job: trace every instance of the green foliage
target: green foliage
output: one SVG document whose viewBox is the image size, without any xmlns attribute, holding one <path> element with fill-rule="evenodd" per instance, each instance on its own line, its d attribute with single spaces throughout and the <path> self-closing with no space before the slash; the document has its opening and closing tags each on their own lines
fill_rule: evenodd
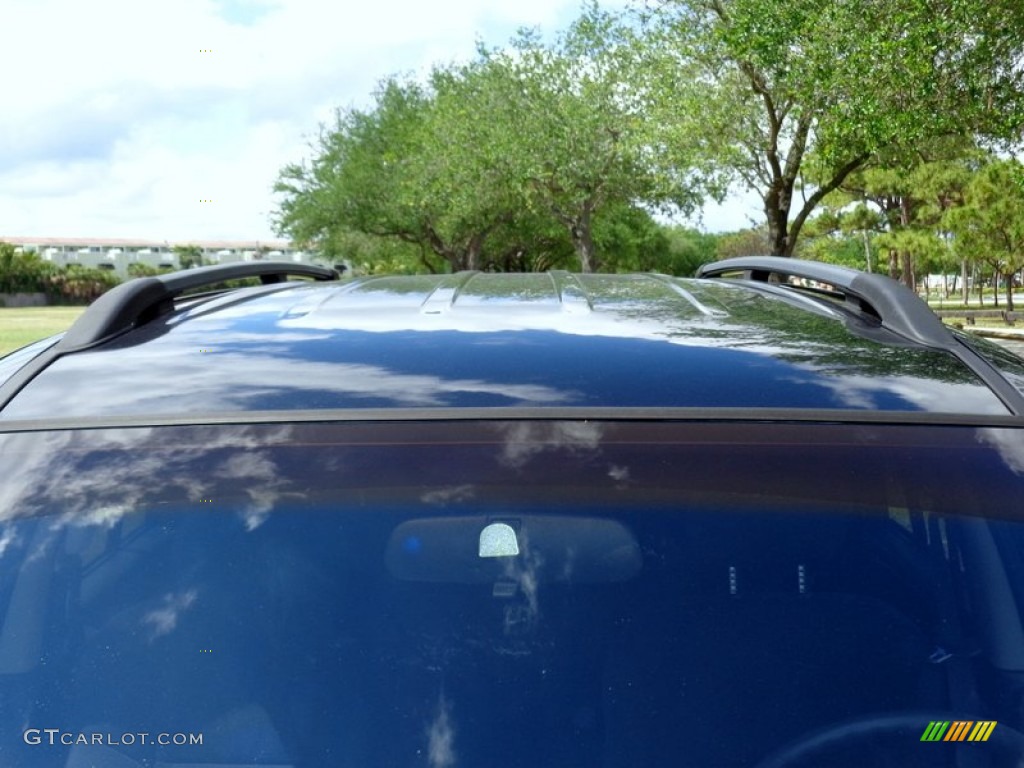
<svg viewBox="0 0 1024 768">
<path fill-rule="evenodd" d="M 70 264 L 49 274 L 46 280 L 46 291 L 53 303 L 68 304 L 88 304 L 121 281 L 112 271 L 74 264 Z"/>
<path fill-rule="evenodd" d="M 625 204 L 608 211 L 594 226 L 594 241 L 597 248 L 604 256 L 604 270 L 621 272 L 644 271 L 667 272 L 670 268 L 670 243 L 666 230 L 655 222 L 648 212 Z"/>
<path fill-rule="evenodd" d="M 461 86 L 462 80 L 436 69 L 432 77 L 433 89 L 393 77 L 383 83 L 375 93 L 375 106 L 368 111 L 350 110 L 337 112 L 334 127 L 322 130 L 309 161 L 284 168 L 274 189 L 284 197 L 275 223 L 278 230 L 300 243 L 313 245 L 330 258 L 342 258 L 352 232 L 400 240 L 419 249 L 422 264 L 428 270 L 477 268 L 484 239 L 506 213 L 494 204 L 492 190 L 465 165 L 472 159 L 458 152 L 455 137 L 446 132 L 440 103 L 448 103 L 450 90 Z"/>
<path fill-rule="evenodd" d="M 769 254 L 771 250 L 769 234 L 766 227 L 756 227 L 725 234 L 719 237 L 717 248 L 717 258 L 724 259 L 745 256 L 761 256 Z"/>
<path fill-rule="evenodd" d="M 623 210 L 612 231 L 619 236 L 613 240 L 605 240 L 606 225 L 599 226 L 597 238 L 603 252 L 607 254 L 606 268 L 621 272 L 628 271 L 646 271 L 678 276 L 693 276 L 700 265 L 716 260 L 719 236 L 705 233 L 688 227 L 659 225 L 644 211 L 628 208 Z"/>
<path fill-rule="evenodd" d="M 22 293 L 45 292 L 48 277 L 54 270 L 53 265 L 43 260 L 34 252 L 20 252 L 12 245 L 5 243 L 0 243 L 0 293 Z"/>
<path fill-rule="evenodd" d="M 819 216 L 808 224 L 808 235 L 818 232 L 834 235 L 860 235 L 863 250 L 864 240 L 869 241 L 874 265 L 913 288 L 919 275 L 930 273 L 947 273 L 960 271 L 957 256 L 950 246 L 951 238 L 945 222 L 947 212 L 962 203 L 965 188 L 985 156 L 967 140 L 933 140 L 913 153 L 888 153 L 877 156 L 869 163 L 848 176 L 841 187 L 824 201 Z"/>
<path fill-rule="evenodd" d="M 127 269 L 127 274 L 130 278 L 152 276 L 156 276 L 165 271 L 151 265 L 140 262 L 133 262 L 128 264 Z"/>
<path fill-rule="evenodd" d="M 177 245 L 172 248 L 172 252 L 178 256 L 181 268 L 185 269 L 202 266 L 206 263 L 203 257 L 203 253 L 202 248 L 196 245 Z"/>
<path fill-rule="evenodd" d="M 506 271 L 527 272 L 578 268 L 572 242 L 566 229 L 551 217 L 521 209 L 514 216 L 489 237 L 482 267 L 489 271 Z"/>
<path fill-rule="evenodd" d="M 615 17 L 589 5 L 582 15 L 552 46 L 542 45 L 533 34 L 524 33 L 514 40 L 510 51 L 484 54 L 499 97 L 491 103 L 499 108 L 492 123 L 503 127 L 508 155 L 514 160 L 513 175 L 526 208 L 552 217 L 567 229 L 582 272 L 599 268 L 602 258 L 616 259 L 597 243 L 598 220 L 637 202 L 668 211 L 693 212 L 713 186 L 687 163 L 666 151 L 651 153 L 658 140 L 655 123 L 649 120 L 643 86 L 643 60 L 636 55 L 640 41 Z"/>
<path fill-rule="evenodd" d="M 356 274 L 412 274 L 437 270 L 438 265 L 430 259 L 429 255 L 413 244 L 392 238 L 384 238 L 353 231 L 336 231 L 331 234 L 331 246 L 327 250 L 333 257 L 330 263 L 348 262 Z"/>
<path fill-rule="evenodd" d="M 1024 121 L 1024 2 L 1002 0 L 661 0 L 640 13 L 640 26 L 589 3 L 575 22 L 548 44 L 536 33 L 524 30 L 502 50 L 481 49 L 470 63 L 435 66 L 424 79 L 392 77 L 381 83 L 368 110 L 340 110 L 311 147 L 310 159 L 283 169 L 274 188 L 282 198 L 274 221 L 278 232 L 333 259 L 348 259 L 363 271 L 524 270 L 562 266 L 612 270 L 661 264 L 670 272 L 688 271 L 707 255 L 707 242 L 643 223 L 648 211 L 691 212 L 708 196 L 719 200 L 729 183 L 758 191 L 767 214 L 763 232 L 736 233 L 717 242 L 719 256 L 753 253 L 796 254 L 802 232 L 810 238 L 799 253 L 864 267 L 868 253 L 912 285 L 917 270 L 949 270 L 954 263 L 945 211 L 957 206 L 972 169 L 965 144 L 1021 141 Z M 824 217 L 809 223 L 828 199 Z"/>
<path fill-rule="evenodd" d="M 637 82 L 641 78 L 636 39 L 616 18 L 591 6 L 553 45 L 543 44 L 534 33 L 522 32 L 507 50 L 482 50 L 469 64 L 435 67 L 424 83 L 392 77 L 380 85 L 371 109 L 338 111 L 334 125 L 321 131 L 310 160 L 284 168 L 274 189 L 283 197 L 275 222 L 278 232 L 336 258 L 344 253 L 355 233 L 400 241 L 415 247 L 420 267 L 430 271 L 469 269 L 537 269 L 566 264 L 566 243 L 583 271 L 595 270 L 606 257 L 612 265 L 620 256 L 601 253 L 618 242 L 612 234 L 624 209 L 648 206 L 691 211 L 701 202 L 706 186 L 676 154 L 651 151 L 655 141 Z M 390 261 L 373 251 L 375 268 Z"/>
<path fill-rule="evenodd" d="M 797 257 L 840 265 L 855 269 L 865 270 L 869 269 L 867 261 L 869 253 L 872 261 L 871 272 L 877 262 L 877 254 L 873 242 L 869 240 L 866 248 L 863 235 L 854 235 L 833 231 L 817 233 L 819 222 L 813 218 L 808 224 L 797 251 Z"/>
<path fill-rule="evenodd" d="M 975 174 L 964 191 L 963 204 L 948 211 L 946 221 L 956 237 L 956 249 L 967 258 L 976 258 L 1005 278 L 1007 309 L 1013 310 L 1012 275 L 1024 267 L 1024 165 L 1014 159 L 993 159 Z"/>
<path fill-rule="evenodd" d="M 665 230 L 669 243 L 668 264 L 662 266 L 657 270 L 677 276 L 694 276 L 699 266 L 718 260 L 719 235 L 704 233 L 690 228 L 672 227 Z"/>
<path fill-rule="evenodd" d="M 1024 4 L 1016 0 L 792 0 L 666 0 L 647 16 L 652 65 L 663 104 L 657 118 L 675 122 L 677 140 L 698 146 L 711 163 L 763 196 L 772 253 L 792 255 L 804 224 L 823 198 L 841 185 L 846 177 L 880 154 L 910 154 L 939 137 L 978 136 L 1019 142 L 1024 118 L 1024 70 L 1019 65 L 1024 44 Z"/>
<path fill-rule="evenodd" d="M 68 304 L 84 304 L 92 301 L 107 290 L 120 282 L 119 278 L 111 271 L 74 264 L 59 268 L 43 260 L 34 252 L 18 252 L 9 244 L 0 243 L 0 292 L 40 292 L 48 294 L 51 303 Z"/>
</svg>

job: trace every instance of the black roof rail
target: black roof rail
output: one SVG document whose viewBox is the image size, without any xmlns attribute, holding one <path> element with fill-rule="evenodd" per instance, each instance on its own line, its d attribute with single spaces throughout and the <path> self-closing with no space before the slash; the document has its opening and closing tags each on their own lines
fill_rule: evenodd
<svg viewBox="0 0 1024 768">
<path fill-rule="evenodd" d="M 82 349 L 147 322 L 171 309 L 175 298 L 186 291 L 215 285 L 230 280 L 259 277 L 264 284 L 284 282 L 288 276 L 310 277 L 318 281 L 336 280 L 340 276 L 334 269 L 287 262 L 257 261 L 235 263 L 190 269 L 159 276 L 137 278 L 118 285 L 97 298 L 68 330 L 54 349 L 58 354 Z"/>
<path fill-rule="evenodd" d="M 879 319 L 884 327 L 914 341 L 928 346 L 949 349 L 959 346 L 956 339 L 922 299 L 907 287 L 884 275 L 869 273 L 825 263 L 783 257 L 756 256 L 734 258 L 703 265 L 698 269 L 697 278 L 722 277 L 738 272 L 745 279 L 761 282 L 773 282 L 772 277 L 797 277 L 828 284 L 850 305 Z"/>
</svg>

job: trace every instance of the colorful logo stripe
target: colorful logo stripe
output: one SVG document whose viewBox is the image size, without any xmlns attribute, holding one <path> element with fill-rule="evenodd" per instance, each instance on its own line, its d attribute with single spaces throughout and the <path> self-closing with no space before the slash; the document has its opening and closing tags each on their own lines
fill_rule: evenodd
<svg viewBox="0 0 1024 768">
<path fill-rule="evenodd" d="M 969 741 L 987 741 L 991 735 L 997 723 L 996 721 L 979 721 L 971 732 L 968 738 Z"/>
<path fill-rule="evenodd" d="M 932 721 L 928 725 L 921 737 L 920 741 L 942 741 L 961 742 L 965 741 L 980 742 L 988 741 L 998 721 Z"/>
</svg>

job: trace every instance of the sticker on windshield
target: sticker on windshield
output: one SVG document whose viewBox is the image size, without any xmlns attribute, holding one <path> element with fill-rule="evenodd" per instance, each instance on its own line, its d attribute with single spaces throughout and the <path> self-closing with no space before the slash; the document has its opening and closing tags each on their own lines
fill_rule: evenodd
<svg viewBox="0 0 1024 768">
<path fill-rule="evenodd" d="M 998 721 L 932 721 L 925 730 L 920 741 L 942 741 L 961 742 L 966 741 L 979 742 L 988 741 Z"/>
</svg>

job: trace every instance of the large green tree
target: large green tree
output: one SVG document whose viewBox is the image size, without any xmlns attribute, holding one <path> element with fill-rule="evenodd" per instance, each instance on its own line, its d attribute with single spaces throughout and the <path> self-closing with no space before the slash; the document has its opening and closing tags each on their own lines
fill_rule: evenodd
<svg viewBox="0 0 1024 768">
<path fill-rule="evenodd" d="M 956 238 L 957 249 L 966 257 L 975 258 L 987 264 L 1004 279 L 1007 310 L 1014 310 L 1013 292 L 1016 273 L 1024 268 L 1024 166 L 1018 160 L 1002 158 L 991 161 L 975 174 L 965 189 L 963 205 L 950 209 L 945 219 Z"/>
<path fill-rule="evenodd" d="M 669 211 L 693 212 L 703 201 L 705 194 L 717 192 L 713 178 L 700 173 L 688 144 L 671 146 L 659 141 L 657 125 L 648 119 L 649 99 L 643 81 L 642 60 L 637 53 L 642 44 L 622 21 L 592 5 L 552 44 L 544 44 L 534 33 L 521 33 L 507 50 L 483 53 L 496 88 L 492 123 L 505 132 L 499 143 L 512 163 L 511 177 L 526 208 L 551 217 L 564 227 L 570 238 L 582 272 L 597 270 L 602 261 L 595 235 L 598 220 L 607 213 L 636 203 Z"/>
<path fill-rule="evenodd" d="M 642 84 L 640 45 L 632 31 L 617 18 L 590 5 L 573 25 L 549 44 L 530 31 L 521 32 L 505 50 L 481 49 L 469 63 L 435 67 L 424 82 L 394 77 L 381 84 L 369 109 L 338 111 L 334 125 L 323 129 L 307 161 L 283 169 L 275 190 L 283 196 L 276 222 L 278 232 L 338 257 L 353 233 L 399 239 L 416 247 L 425 269 L 536 269 L 567 265 L 566 243 L 578 269 L 592 271 L 602 266 L 602 246 L 617 242 L 609 233 L 644 226 L 641 210 L 695 211 L 706 192 L 715 190 L 710 178 L 694 170 L 686 145 L 662 142 L 648 117 L 649 93 Z M 619 260 L 613 253 L 606 263 L 613 270 Z"/>
<path fill-rule="evenodd" d="M 438 97 L 434 90 L 396 77 L 385 81 L 375 93 L 373 107 L 367 110 L 338 110 L 334 126 L 322 129 L 310 160 L 284 168 L 274 189 L 283 196 L 276 222 L 278 231 L 301 243 L 312 243 L 327 250 L 333 258 L 347 255 L 336 251 L 345 244 L 345 233 L 356 232 L 407 242 L 417 248 L 423 267 L 429 270 L 476 268 L 485 236 L 504 212 L 496 211 L 486 185 L 480 184 L 459 192 L 464 205 L 455 204 L 448 191 L 454 185 L 440 185 L 438 178 L 463 176 L 453 168 L 453 154 L 437 121 Z M 435 73 L 434 84 L 443 88 L 453 82 Z"/>
<path fill-rule="evenodd" d="M 962 202 L 964 188 L 985 155 L 968 142 L 932 140 L 915 152 L 878 154 L 866 165 L 848 175 L 839 189 L 823 201 L 821 219 L 834 221 L 837 229 L 849 233 L 875 231 L 872 243 L 888 257 L 888 274 L 914 289 L 919 272 L 948 272 L 954 268 L 948 232 L 943 225 L 945 212 Z M 813 229 L 821 229 L 821 221 L 816 221 Z"/>
<path fill-rule="evenodd" d="M 907 152 L 938 137 L 983 136 L 1019 142 L 1024 114 L 1024 3 L 1015 0 L 661 0 L 648 14 L 651 72 L 660 77 L 661 106 L 655 119 L 676 125 L 676 140 L 698 146 L 740 184 L 761 194 L 773 254 L 792 255 L 805 222 L 825 196 L 880 152 Z"/>
</svg>

